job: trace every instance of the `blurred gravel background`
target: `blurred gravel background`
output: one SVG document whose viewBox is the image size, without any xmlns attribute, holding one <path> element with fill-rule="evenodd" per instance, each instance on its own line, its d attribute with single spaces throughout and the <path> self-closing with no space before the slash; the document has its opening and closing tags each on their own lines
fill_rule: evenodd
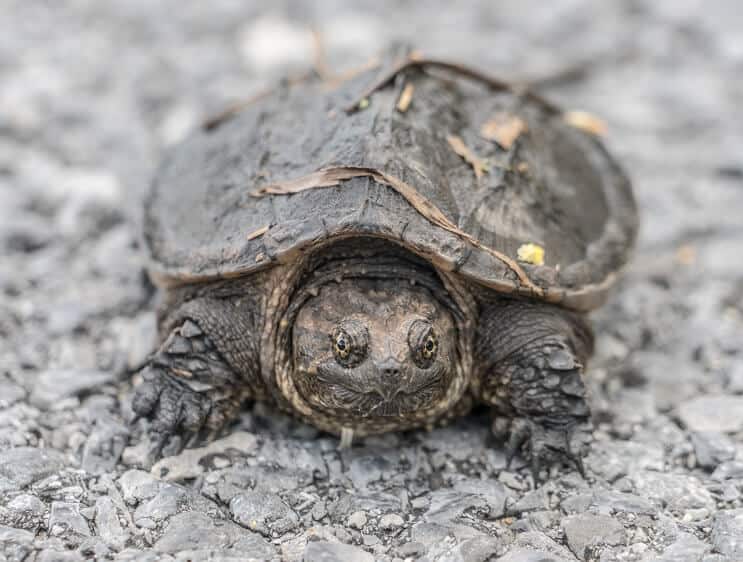
<svg viewBox="0 0 743 562">
<path fill-rule="evenodd" d="M 743 560 L 743 103 L 743 12 L 738 1 L 590 2 L 586 0 L 482 2 L 307 2 L 181 1 L 0 1 L 0 561 L 133 560 L 393 560 L 537 562 L 569 560 L 715 562 Z M 153 292 L 144 275 L 137 238 L 139 201 L 163 151 L 216 111 L 314 63 L 313 28 L 320 34 L 331 69 L 357 67 L 394 39 L 406 39 L 430 54 L 460 59 L 508 79 L 562 76 L 543 92 L 567 108 L 589 110 L 608 123 L 607 141 L 634 180 L 644 222 L 638 252 L 609 305 L 595 315 L 599 347 L 588 374 L 597 429 L 586 482 L 569 469 L 556 470 L 547 484 L 534 490 L 527 470 L 504 471 L 504 452 L 488 441 L 488 416 L 478 415 L 437 431 L 382 436 L 340 453 L 335 440 L 257 405 L 247 409 L 229 437 L 143 471 L 138 462 L 142 455 L 127 424 L 131 374 L 152 348 L 154 335 Z"/>
</svg>

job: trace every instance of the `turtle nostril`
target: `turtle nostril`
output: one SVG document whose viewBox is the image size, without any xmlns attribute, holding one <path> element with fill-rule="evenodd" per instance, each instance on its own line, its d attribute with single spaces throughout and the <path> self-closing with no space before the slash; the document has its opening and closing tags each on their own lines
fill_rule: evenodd
<svg viewBox="0 0 743 562">
<path fill-rule="evenodd" d="M 400 373 L 400 369 L 396 367 L 389 367 L 381 369 L 381 371 L 384 376 L 388 378 L 394 378 L 398 377 Z"/>
<path fill-rule="evenodd" d="M 400 388 L 401 364 L 392 358 L 389 358 L 376 364 L 378 376 L 375 386 L 375 391 L 385 400 L 389 401 L 399 392 Z"/>
<path fill-rule="evenodd" d="M 399 377 L 401 370 L 401 366 L 399 362 L 392 358 L 388 358 L 377 364 L 377 368 L 382 377 L 386 379 L 396 378 Z"/>
</svg>

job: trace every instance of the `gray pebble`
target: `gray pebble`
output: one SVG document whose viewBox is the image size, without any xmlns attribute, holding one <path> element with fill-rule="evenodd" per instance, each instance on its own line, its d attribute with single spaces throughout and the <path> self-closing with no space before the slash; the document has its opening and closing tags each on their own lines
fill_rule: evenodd
<svg viewBox="0 0 743 562">
<path fill-rule="evenodd" d="M 32 388 L 30 399 L 31 404 L 43 409 L 51 409 L 67 398 L 76 397 L 82 394 L 101 387 L 106 384 L 110 384 L 116 382 L 116 375 L 111 372 L 92 370 L 55 370 L 42 371 L 37 377 Z"/>
<path fill-rule="evenodd" d="M 541 553 L 549 560 L 555 559 L 561 562 L 568 560 L 573 561 L 575 558 L 569 550 L 560 544 L 557 543 L 545 534 L 541 532 L 532 531 L 519 534 L 514 541 L 512 545 L 512 550 L 517 552 L 521 549 L 527 549 Z"/>
<path fill-rule="evenodd" d="M 129 548 L 117 554 L 113 559 L 117 562 L 171 562 L 175 560 L 172 556 L 147 549 L 135 548 Z"/>
<path fill-rule="evenodd" d="M 365 526 L 367 522 L 367 517 L 365 511 L 356 511 L 349 516 L 347 521 L 348 526 L 360 530 Z"/>
<path fill-rule="evenodd" d="M 743 479 L 743 460 L 732 460 L 730 461 L 726 461 L 721 463 L 716 467 L 711 476 L 712 480 L 722 481 L 732 479 Z"/>
<path fill-rule="evenodd" d="M 15 403 L 25 397 L 26 393 L 22 387 L 11 380 L 9 376 L 0 374 L 0 408 L 8 408 L 10 405 Z M 0 334 L 2 334 L 2 330 L 0 328 Z"/>
<path fill-rule="evenodd" d="M 624 527 L 615 519 L 609 516 L 586 513 L 567 517 L 562 522 L 562 527 L 565 533 L 568 545 L 574 554 L 584 561 L 590 557 L 590 549 L 596 546 L 605 545 L 614 546 L 624 544 L 626 539 Z"/>
<path fill-rule="evenodd" d="M 707 545 L 692 534 L 683 532 L 677 535 L 673 543 L 664 549 L 661 555 L 656 558 L 657 562 L 685 562 L 695 560 L 701 560 L 703 556 L 709 549 Z"/>
<path fill-rule="evenodd" d="M 627 483 L 632 486 L 638 495 L 649 500 L 660 507 L 666 507 L 670 510 L 677 512 L 700 508 L 714 509 L 714 500 L 710 493 L 697 477 L 685 474 L 663 473 L 648 471 L 638 471 L 626 478 Z"/>
<path fill-rule="evenodd" d="M 739 361 L 735 361 L 728 375 L 727 384 L 727 389 L 730 393 L 737 394 L 743 394 L 743 362 Z"/>
<path fill-rule="evenodd" d="M 9 501 L 6 506 L 0 506 L 0 525 L 5 525 L 27 530 L 34 531 L 40 526 L 46 510 L 46 505 L 33 495 L 22 494 Z"/>
<path fill-rule="evenodd" d="M 535 550 L 524 548 L 517 548 L 510 551 L 504 555 L 496 559 L 496 562 L 569 562 L 569 559 L 541 550 Z"/>
<path fill-rule="evenodd" d="M 309 542 L 303 554 L 302 562 L 374 562 L 374 557 L 369 553 L 355 546 L 324 541 Z"/>
<path fill-rule="evenodd" d="M 243 453 L 251 453 L 256 446 L 257 441 L 254 434 L 240 431 L 235 431 L 224 437 L 213 441 L 201 447 L 185 449 L 177 455 L 166 457 L 160 460 L 151 468 L 151 472 L 163 480 L 176 481 L 194 478 L 206 471 L 202 458 L 225 454 L 231 450 L 239 451 Z"/>
<path fill-rule="evenodd" d="M 82 541 L 82 537 L 89 537 L 91 534 L 88 523 L 84 517 L 80 514 L 80 504 L 76 502 L 67 502 L 57 501 L 52 503 L 48 525 L 49 533 L 53 536 L 59 536 L 74 544 L 78 544 Z"/>
<path fill-rule="evenodd" d="M 48 549 L 40 551 L 36 558 L 36 562 L 83 562 L 87 559 L 80 551 L 67 551 Z"/>
<path fill-rule="evenodd" d="M 219 512 L 217 505 L 194 491 L 179 485 L 168 483 L 161 483 L 155 496 L 139 505 L 133 515 L 134 523 L 138 526 L 150 528 L 181 512 L 188 511 L 198 511 L 209 514 L 214 514 Z"/>
<path fill-rule="evenodd" d="M 628 513 L 636 515 L 653 515 L 658 511 L 651 502 L 645 497 L 630 493 L 611 490 L 602 490 L 594 493 L 591 505 L 596 507 L 598 511 L 605 514 L 624 513 Z"/>
<path fill-rule="evenodd" d="M 733 510 L 725 510 L 717 512 L 714 516 L 712 525 L 711 540 L 715 551 L 728 557 L 732 560 L 739 560 L 743 559 L 743 509 L 737 509 Z"/>
<path fill-rule="evenodd" d="M 387 457 L 376 454 L 361 454 L 355 449 L 351 449 L 346 455 L 350 457 L 347 461 L 349 468 L 348 475 L 359 489 L 365 489 L 372 483 L 380 480 L 390 474 L 392 469 L 392 463 Z"/>
<path fill-rule="evenodd" d="M 265 536 L 280 535 L 297 527 L 299 519 L 296 513 L 278 496 L 271 493 L 257 490 L 245 492 L 233 497 L 230 503 L 230 511 L 234 520 L 244 527 L 260 533 Z"/>
<path fill-rule="evenodd" d="M 106 544 L 112 549 L 116 551 L 122 550 L 130 536 L 121 523 L 118 509 L 111 498 L 107 496 L 97 498 L 96 502 L 95 525 L 97 533 Z"/>
<path fill-rule="evenodd" d="M 185 512 L 176 515 L 169 519 L 167 526 L 163 535 L 154 545 L 154 549 L 159 552 L 175 554 L 183 550 L 195 550 L 212 549 L 216 550 L 230 547 L 246 535 L 254 535 L 230 521 L 216 520 L 202 513 L 196 512 Z"/>
<path fill-rule="evenodd" d="M 136 444 L 127 447 L 123 450 L 121 458 L 123 464 L 130 467 L 145 468 L 149 469 L 153 463 L 151 454 L 149 452 L 151 446 L 148 439 L 140 439 Z"/>
<path fill-rule="evenodd" d="M 54 449 L 44 449 L 28 447 L 19 447 L 0 452 L 0 493 L 4 485 L 9 490 L 17 490 L 25 488 L 29 485 L 57 472 L 64 466 L 64 456 Z"/>
<path fill-rule="evenodd" d="M 129 434 L 128 429 L 123 425 L 99 418 L 98 422 L 87 439 L 83 450 L 82 467 L 87 473 L 98 475 L 111 471 L 117 464 L 125 447 Z"/>
<path fill-rule="evenodd" d="M 483 535 L 460 540 L 449 537 L 433 545 L 429 550 L 425 558 L 427 560 L 443 561 L 454 560 L 464 562 L 486 562 L 492 558 L 501 546 L 500 541 L 494 537 Z"/>
<path fill-rule="evenodd" d="M 379 523 L 380 528 L 390 531 L 398 529 L 404 525 L 405 521 L 400 515 L 396 514 L 386 514 L 380 518 Z"/>
<path fill-rule="evenodd" d="M 525 494 L 514 504 L 506 508 L 509 515 L 519 515 L 523 513 L 531 511 L 548 509 L 550 506 L 550 495 L 554 488 L 548 484 L 530 491 Z"/>
<path fill-rule="evenodd" d="M 678 416 L 682 423 L 690 430 L 700 432 L 733 432 L 743 430 L 743 396 L 725 395 L 702 395 L 682 403 L 678 406 Z"/>
<path fill-rule="evenodd" d="M 266 560 L 273 559 L 276 555 L 276 550 L 273 545 L 259 534 L 243 530 L 242 536 L 232 546 L 232 550 L 237 553 L 243 555 L 248 553 L 258 560 Z"/>
<path fill-rule="evenodd" d="M 489 508 L 488 516 L 491 518 L 497 518 L 502 516 L 505 510 L 506 494 L 505 487 L 501 482 L 491 479 L 462 478 L 454 481 L 453 488 L 464 493 L 470 493 L 481 497 L 487 501 Z"/>
<path fill-rule="evenodd" d="M 426 550 L 426 546 L 421 543 L 412 541 L 402 545 L 397 549 L 397 553 L 403 558 L 412 557 L 423 554 Z"/>
<path fill-rule="evenodd" d="M 444 489 L 435 491 L 430 494 L 430 502 L 429 507 L 424 515 L 424 519 L 428 521 L 440 523 L 449 523 L 456 519 L 466 512 L 472 516 L 489 517 L 491 508 L 486 499 L 475 494 L 470 494 L 459 492 L 455 490 L 448 490 Z"/>
<path fill-rule="evenodd" d="M 0 526 L 0 543 L 24 545 L 32 543 L 35 537 L 34 533 L 24 530 L 4 526 Z"/>
<path fill-rule="evenodd" d="M 124 473 L 118 481 L 123 497 L 126 502 L 131 504 L 154 497 L 156 495 L 161 484 L 156 478 L 149 473 L 138 469 L 133 469 Z"/>
<path fill-rule="evenodd" d="M 731 439 L 726 435 L 719 432 L 713 431 L 711 432 L 693 432 L 691 435 L 691 440 L 694 450 L 696 456 L 697 464 L 703 468 L 712 469 L 716 468 L 720 463 L 734 459 L 736 452 L 735 446 Z"/>
</svg>

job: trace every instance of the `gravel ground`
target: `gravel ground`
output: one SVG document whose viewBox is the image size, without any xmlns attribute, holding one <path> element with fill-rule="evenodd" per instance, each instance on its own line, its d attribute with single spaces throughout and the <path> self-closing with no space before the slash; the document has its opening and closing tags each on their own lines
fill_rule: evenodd
<svg viewBox="0 0 743 562">
<path fill-rule="evenodd" d="M 581 0 L 459 3 L 443 2 L 296 2 L 276 0 L 265 8 L 234 0 L 148 2 L 144 0 L 41 2 L 4 0 L 0 42 L 0 561 L 284 559 L 317 561 L 430 560 L 525 562 L 572 561 L 743 561 L 743 208 L 743 13 L 738 2 L 592 2 Z M 349 450 L 338 451 L 336 440 L 258 405 L 248 407 L 229 436 L 143 471 L 137 433 L 128 428 L 131 376 L 154 345 L 154 293 L 144 276 L 138 238 L 138 205 L 162 151 L 215 111 L 313 63 L 312 25 L 321 33 L 331 68 L 355 67 L 394 39 L 408 39 L 429 53 L 468 61 L 507 78 L 561 77 L 543 92 L 566 107 L 588 110 L 608 123 L 607 142 L 633 177 L 644 221 L 637 255 L 608 305 L 595 315 L 598 349 L 588 375 L 597 429 L 585 480 L 566 467 L 555 469 L 548 483 L 536 489 L 523 466 L 506 472 L 503 451 L 488 441 L 487 414 L 474 415 L 444 429 L 371 438 Z"/>
</svg>

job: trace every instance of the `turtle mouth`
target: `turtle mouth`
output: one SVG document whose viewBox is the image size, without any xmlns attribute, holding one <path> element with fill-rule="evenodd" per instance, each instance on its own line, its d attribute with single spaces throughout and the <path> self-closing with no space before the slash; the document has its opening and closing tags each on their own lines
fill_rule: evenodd
<svg viewBox="0 0 743 562">
<path fill-rule="evenodd" d="M 442 367 L 432 369 L 426 380 L 413 385 L 404 383 L 405 375 L 398 386 L 382 388 L 369 388 L 368 381 L 357 381 L 330 365 L 322 365 L 314 375 L 301 371 L 296 372 L 297 378 L 310 384 L 300 384 L 304 398 L 314 406 L 333 414 L 356 418 L 403 417 L 412 413 L 419 413 L 434 407 L 446 393 L 447 381 L 447 370 Z"/>
</svg>

